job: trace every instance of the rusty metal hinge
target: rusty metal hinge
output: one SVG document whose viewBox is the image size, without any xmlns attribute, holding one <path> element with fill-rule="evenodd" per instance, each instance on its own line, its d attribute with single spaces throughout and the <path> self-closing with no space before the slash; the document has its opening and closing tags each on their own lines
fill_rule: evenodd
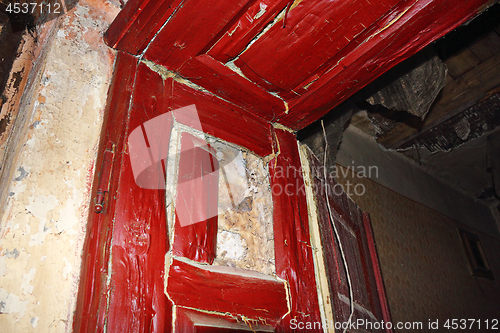
<svg viewBox="0 0 500 333">
<path fill-rule="evenodd" d="M 94 199 L 94 209 L 95 213 L 101 213 L 104 209 L 104 202 L 105 196 L 109 191 L 111 174 L 113 162 L 115 145 L 113 142 L 109 141 L 106 146 L 106 150 L 104 152 L 103 159 L 100 172 L 98 176 L 99 178 L 97 189 L 96 197 Z"/>
</svg>

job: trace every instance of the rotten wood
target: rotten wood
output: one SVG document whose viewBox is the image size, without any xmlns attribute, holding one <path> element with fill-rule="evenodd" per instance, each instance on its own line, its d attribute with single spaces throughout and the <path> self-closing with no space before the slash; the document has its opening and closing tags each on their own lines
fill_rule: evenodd
<svg viewBox="0 0 500 333">
<path fill-rule="evenodd" d="M 119 13 L 104 35 L 104 40 L 109 46 L 126 52 L 135 55 L 142 53 L 158 31 L 174 12 L 182 2 L 181 0 L 164 0 L 160 1 L 148 0 L 129 0 L 122 10 Z"/>
<path fill-rule="evenodd" d="M 481 136 L 487 133 L 491 133 L 500 127 L 500 92 L 487 99 L 440 123 L 431 129 L 418 135 L 413 139 L 401 145 L 400 149 L 407 149 L 417 147 L 426 147 L 430 152 L 443 151 L 448 151 L 460 146 L 465 143 Z"/>
<path fill-rule="evenodd" d="M 295 130 L 302 128 L 315 121 L 387 70 L 474 16 L 494 0 L 471 0 L 458 7 L 450 0 L 440 1 L 436 0 L 414 1 L 385 0 L 376 4 L 361 0 L 348 3 L 339 1 L 327 2 L 318 0 L 296 2 L 284 13 L 290 2 L 269 0 L 253 1 L 220 2 L 216 5 L 203 3 L 198 0 L 185 1 L 181 4 L 167 0 L 159 2 L 130 0 L 108 32 L 108 44 L 136 55 L 145 50 L 144 57 L 183 75 L 215 94 L 266 120 L 271 119 Z M 225 63 L 234 59 L 238 69 Z M 239 69 L 246 78 L 240 76 Z"/>
<path fill-rule="evenodd" d="M 398 123 L 394 129 L 387 133 L 379 137 L 377 141 L 387 148 L 395 149 L 400 147 L 417 137 L 420 133 L 424 133 L 460 113 L 484 99 L 492 95 L 497 92 L 500 85 L 500 53 L 476 67 L 461 77 L 447 84 L 443 89 L 426 117 L 420 125 L 416 128 L 405 123 Z"/>
<path fill-rule="evenodd" d="M 425 117 L 438 94 L 445 85 L 446 67 L 436 54 L 431 48 L 426 48 L 409 59 L 389 71 L 373 82 L 370 88 L 376 91 L 366 100 L 373 105 L 379 104 L 391 110 L 407 112 L 413 115 L 421 118 Z"/>
</svg>

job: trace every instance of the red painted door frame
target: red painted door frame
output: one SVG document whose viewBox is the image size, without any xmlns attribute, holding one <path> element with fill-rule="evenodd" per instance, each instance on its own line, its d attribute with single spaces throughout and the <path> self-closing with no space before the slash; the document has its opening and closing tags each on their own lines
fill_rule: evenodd
<svg viewBox="0 0 500 333">
<path fill-rule="evenodd" d="M 118 51 L 113 80 L 110 89 L 97 163 L 99 171 L 104 159 L 104 152 L 110 141 L 114 146 L 114 157 L 112 163 L 109 190 L 105 195 L 102 213 L 90 212 L 82 266 L 82 275 L 74 323 L 75 332 L 153 332 L 169 332 L 172 319 L 172 305 L 164 290 L 165 268 L 165 254 L 170 250 L 165 219 L 165 190 L 149 190 L 139 188 L 135 183 L 126 145 L 128 134 L 143 123 L 165 112 L 196 103 L 203 130 L 207 133 L 249 149 L 261 156 L 267 156 L 275 152 L 274 157 L 270 162 L 271 185 L 298 187 L 295 196 L 273 195 L 276 269 L 277 275 L 288 282 L 291 304 L 290 312 L 276 327 L 277 332 L 288 332 L 290 319 L 321 321 L 320 316 L 309 231 L 309 224 L 305 194 L 298 190 L 303 185 L 302 178 L 297 179 L 292 175 L 284 176 L 275 174 L 276 168 L 293 167 L 300 171 L 300 161 L 296 139 L 293 133 L 272 127 L 268 122 L 255 117 L 240 108 L 209 93 L 193 89 L 170 78 L 166 80 L 134 57 Z M 100 177 L 99 173 L 94 181 L 92 196 L 96 198 Z"/>
</svg>

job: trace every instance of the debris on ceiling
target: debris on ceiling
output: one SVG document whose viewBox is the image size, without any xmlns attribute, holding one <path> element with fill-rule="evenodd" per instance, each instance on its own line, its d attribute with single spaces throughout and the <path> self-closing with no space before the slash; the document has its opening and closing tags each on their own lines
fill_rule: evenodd
<svg viewBox="0 0 500 333">
<path fill-rule="evenodd" d="M 493 169 L 489 166 L 487 149 L 492 154 L 490 146 L 498 147 L 500 139 L 500 4 L 497 3 L 475 19 L 458 28 L 411 58 L 392 69 L 355 96 L 355 103 L 362 111 L 352 117 L 351 124 L 371 135 L 386 149 L 395 150 L 414 160 L 442 180 L 473 197 L 485 200 L 497 199 L 500 171 L 498 165 Z"/>
</svg>

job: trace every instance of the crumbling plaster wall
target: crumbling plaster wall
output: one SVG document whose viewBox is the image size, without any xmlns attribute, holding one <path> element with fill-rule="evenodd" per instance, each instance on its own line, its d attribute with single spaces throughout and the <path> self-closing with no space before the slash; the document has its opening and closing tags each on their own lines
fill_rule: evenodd
<svg viewBox="0 0 500 333">
<path fill-rule="evenodd" d="M 36 61 L 46 61 L 40 68 L 40 85 L 33 82 L 24 91 L 23 98 L 29 98 L 21 112 L 28 117 L 29 128 L 17 139 L 9 142 L 10 148 L 17 145 L 18 156 L 10 157 L 14 174 L 6 183 L 8 195 L 0 221 L 0 326 L 2 332 L 64 332 L 71 331 L 80 271 L 81 254 L 90 200 L 90 186 L 94 175 L 96 152 L 114 59 L 114 52 L 103 43 L 102 35 L 119 10 L 119 1 L 81 0 L 79 4 L 67 14 L 41 28 L 58 25 L 51 41 L 39 40 L 48 48 L 46 58 L 35 58 L 34 65 L 41 65 Z M 14 127 L 24 125 L 16 123 Z"/>
</svg>

